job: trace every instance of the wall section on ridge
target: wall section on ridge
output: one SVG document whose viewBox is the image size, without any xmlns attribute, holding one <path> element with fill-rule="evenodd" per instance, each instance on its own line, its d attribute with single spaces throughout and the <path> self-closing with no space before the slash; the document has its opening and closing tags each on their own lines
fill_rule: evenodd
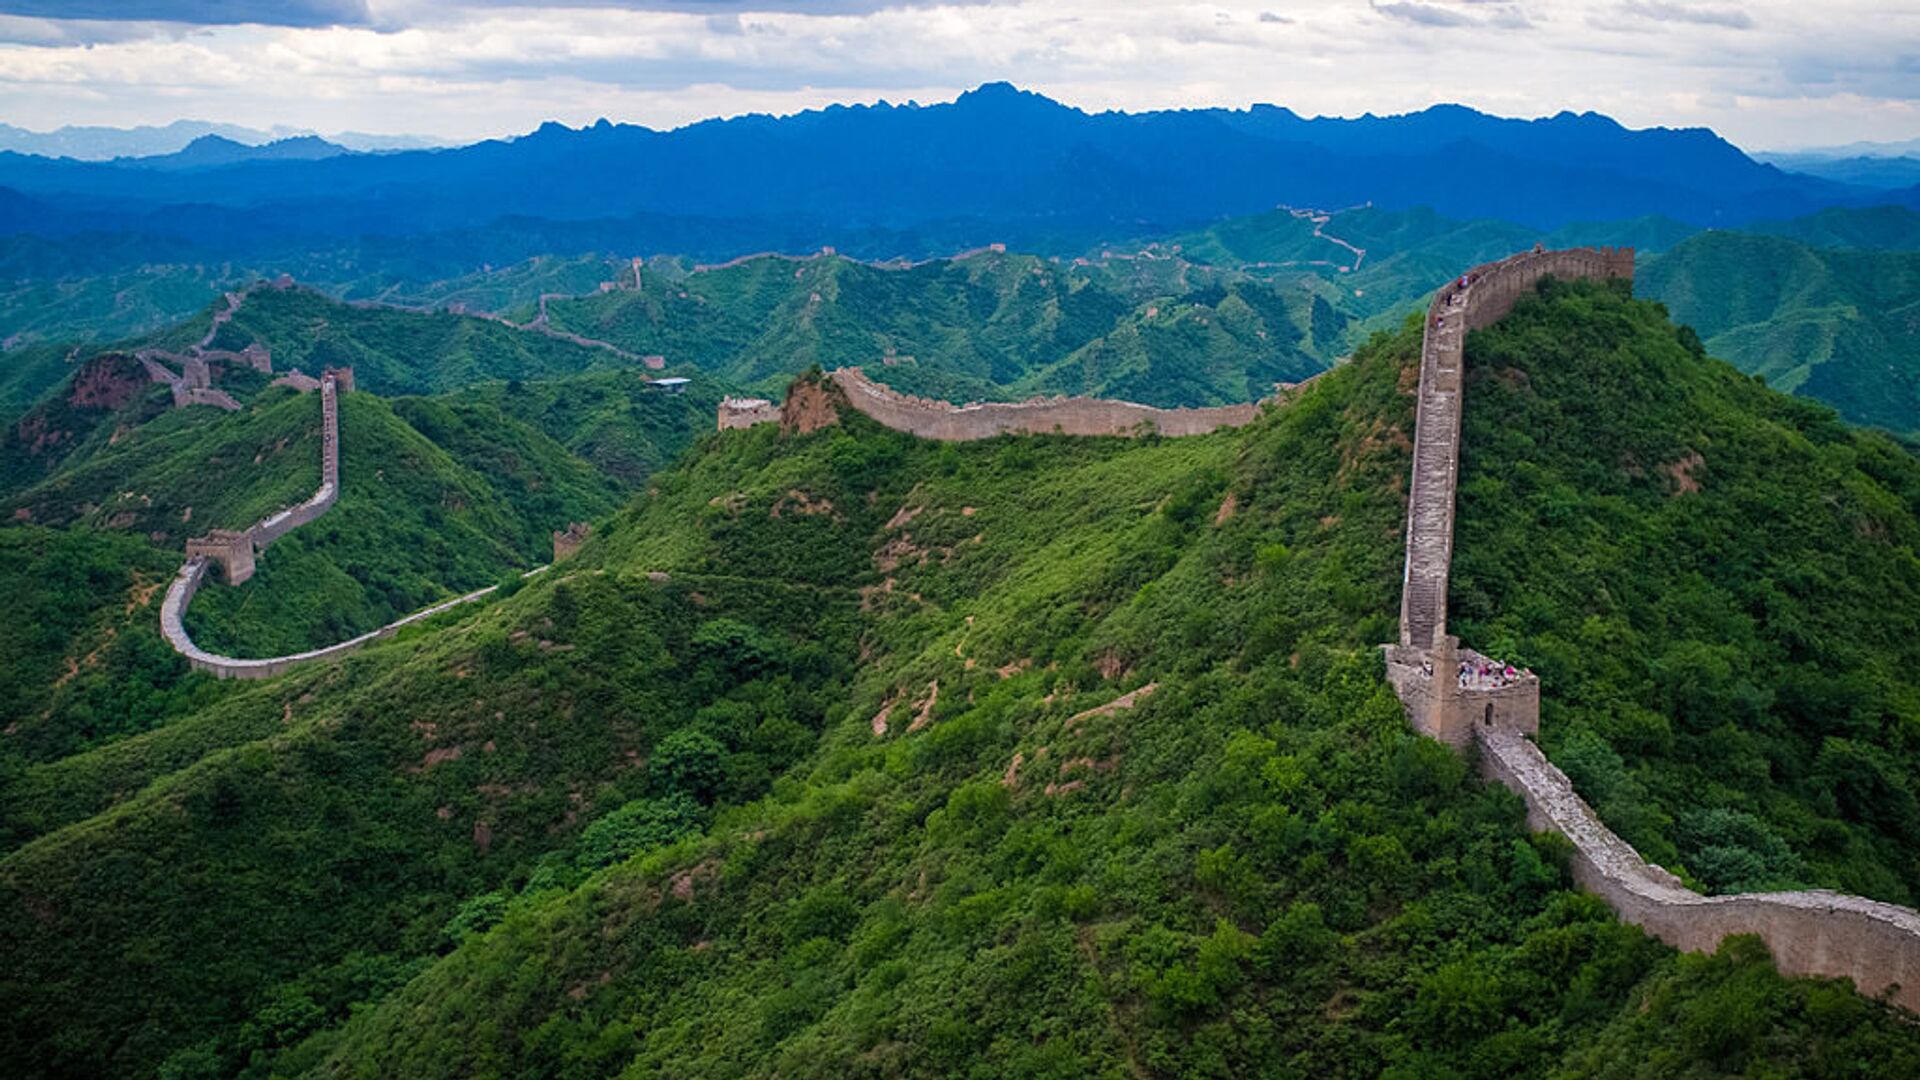
<svg viewBox="0 0 1920 1080">
<path fill-rule="evenodd" d="M 1482 772 L 1521 796 L 1531 829 L 1561 833 L 1573 843 L 1571 869 L 1577 885 L 1603 899 L 1624 920 L 1682 951 L 1713 951 L 1730 934 L 1755 934 L 1767 945 L 1779 970 L 1786 974 L 1848 978 L 1861 990 L 1920 1013 L 1920 914 L 1904 907 L 1822 890 L 1704 896 L 1667 871 L 1646 861 L 1604 824 L 1530 738 L 1538 729 L 1539 683 L 1529 675 L 1480 693 L 1455 674 L 1456 664 L 1486 659 L 1460 647 L 1446 626 L 1459 451 L 1465 335 L 1502 319 L 1543 278 L 1632 279 L 1632 248 L 1528 252 L 1476 268 L 1438 291 L 1428 311 L 1423 336 L 1399 643 L 1384 647 L 1387 674 L 1417 730 L 1463 749 L 1476 744 Z"/>
<path fill-rule="evenodd" d="M 869 380 L 858 367 L 836 369 L 830 376 L 853 408 L 889 428 L 925 438 L 944 441 L 972 441 L 1009 433 L 1091 436 L 1132 436 L 1147 431 L 1169 436 L 1206 434 L 1223 428 L 1244 426 L 1259 416 L 1260 402 L 1216 407 L 1168 409 L 1115 400 L 1084 398 L 1049 398 L 1016 403 L 979 403 L 960 406 L 903 394 Z"/>
</svg>

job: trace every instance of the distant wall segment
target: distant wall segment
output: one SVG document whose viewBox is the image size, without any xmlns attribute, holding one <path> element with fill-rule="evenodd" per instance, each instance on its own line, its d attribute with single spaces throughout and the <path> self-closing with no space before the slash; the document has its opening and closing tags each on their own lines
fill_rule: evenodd
<svg viewBox="0 0 1920 1080">
<path fill-rule="evenodd" d="M 1130 436 L 1147 430 L 1169 436 L 1195 435 L 1248 424 L 1259 415 L 1258 402 L 1218 407 L 1165 409 L 1128 402 L 1087 398 L 1038 399 L 1017 403 L 986 403 L 959 405 L 906 395 L 872 382 L 858 367 L 837 369 L 831 376 L 853 408 L 892 429 L 940 441 L 972 441 L 1009 433 L 1097 436 Z"/>
<path fill-rule="evenodd" d="M 1530 828 L 1561 833 L 1573 843 L 1572 871 L 1577 884 L 1606 901 L 1620 917 L 1681 951 L 1712 951 L 1730 934 L 1756 934 L 1766 943 L 1782 973 L 1849 978 L 1866 994 L 1887 994 L 1908 1010 L 1920 1011 L 1920 914 L 1907 908 L 1823 890 L 1704 897 L 1644 858 L 1604 824 L 1530 738 L 1538 731 L 1540 686 L 1530 673 L 1489 681 L 1472 676 L 1488 659 L 1461 647 L 1446 626 L 1461 424 L 1465 335 L 1502 319 L 1542 278 L 1633 279 L 1633 249 L 1588 248 L 1565 251 L 1535 250 L 1476 268 L 1440 289 L 1428 310 L 1423 334 L 1399 642 L 1384 647 L 1387 674 L 1416 729 L 1459 748 L 1477 744 L 1482 772 L 1519 794 L 1526 803 Z"/>
<path fill-rule="evenodd" d="M 343 655 L 371 641 L 390 636 L 403 627 L 494 592 L 497 586 L 488 586 L 409 615 L 358 637 L 322 648 L 282 656 L 255 659 L 235 658 L 207 652 L 193 642 L 184 625 L 185 613 L 205 579 L 209 565 L 222 564 L 228 583 L 237 585 L 252 576 L 256 552 L 324 514 L 338 499 L 340 484 L 338 415 L 338 393 L 352 389 L 351 369 L 325 372 L 318 383 L 322 406 L 322 482 L 312 497 L 296 506 L 284 509 L 241 531 L 216 530 L 187 542 L 186 557 L 161 606 L 162 636 L 195 668 L 222 678 L 260 679 L 278 675 L 298 666 Z"/>
</svg>

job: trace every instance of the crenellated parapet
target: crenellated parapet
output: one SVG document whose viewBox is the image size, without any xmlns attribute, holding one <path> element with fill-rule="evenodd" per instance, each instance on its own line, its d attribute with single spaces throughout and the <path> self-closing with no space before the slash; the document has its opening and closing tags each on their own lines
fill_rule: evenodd
<svg viewBox="0 0 1920 1080">
<path fill-rule="evenodd" d="M 1423 331 L 1412 484 L 1410 490 L 1399 644 L 1427 650 L 1445 633 L 1459 450 L 1465 337 L 1468 332 L 1489 326 L 1510 312 L 1516 301 L 1545 278 L 1633 280 L 1634 249 L 1602 247 L 1551 251 L 1537 249 L 1477 267 L 1439 289 L 1428 308 Z"/>
</svg>

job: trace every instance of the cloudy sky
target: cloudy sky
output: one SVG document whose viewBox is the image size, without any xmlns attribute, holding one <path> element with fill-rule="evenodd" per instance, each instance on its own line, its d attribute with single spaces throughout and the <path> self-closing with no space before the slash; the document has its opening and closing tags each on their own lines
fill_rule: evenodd
<svg viewBox="0 0 1920 1080">
<path fill-rule="evenodd" d="M 40 130 L 67 124 L 140 125 L 187 118 L 321 130 L 429 134 L 462 140 L 525 131 L 550 118 L 577 125 L 600 117 L 659 126 L 751 111 L 787 112 L 837 101 L 941 101 L 983 81 L 1004 79 L 1088 109 L 1282 103 L 1304 114 L 1390 113 L 1452 101 L 1511 116 L 1596 109 L 1634 126 L 1708 125 L 1752 150 L 1920 137 L 1920 0 L 1003 0 L 153 0 L 0 0 L 0 120 Z"/>
</svg>

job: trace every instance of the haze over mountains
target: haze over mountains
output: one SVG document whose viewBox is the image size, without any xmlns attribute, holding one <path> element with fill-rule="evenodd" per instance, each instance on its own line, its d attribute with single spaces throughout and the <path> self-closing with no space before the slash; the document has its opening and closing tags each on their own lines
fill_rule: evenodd
<svg viewBox="0 0 1920 1080">
<path fill-rule="evenodd" d="M 0 187 L 9 188 L 0 228 L 44 236 L 133 232 L 190 244 L 201 257 L 238 257 L 284 245 L 338 242 L 346 238 L 534 225 L 593 244 L 723 256 L 763 248 L 802 249 L 827 243 L 873 257 L 931 254 L 997 239 L 1041 252 L 1264 210 L 1274 205 L 1431 207 L 1451 217 L 1499 217 L 1546 229 L 1572 222 L 1661 214 L 1704 227 L 1795 216 L 1833 205 L 1920 203 L 1916 190 L 1879 191 L 1787 172 L 1755 161 L 1708 130 L 1629 129 L 1591 112 L 1522 122 L 1446 105 L 1402 116 L 1307 120 L 1281 107 L 1092 114 L 995 82 L 945 104 L 834 107 L 783 117 L 747 116 L 662 131 L 605 122 L 578 130 L 551 123 L 525 136 L 451 149 L 301 160 L 240 160 L 222 168 L 164 176 L 146 168 L 0 154 Z"/>
</svg>

